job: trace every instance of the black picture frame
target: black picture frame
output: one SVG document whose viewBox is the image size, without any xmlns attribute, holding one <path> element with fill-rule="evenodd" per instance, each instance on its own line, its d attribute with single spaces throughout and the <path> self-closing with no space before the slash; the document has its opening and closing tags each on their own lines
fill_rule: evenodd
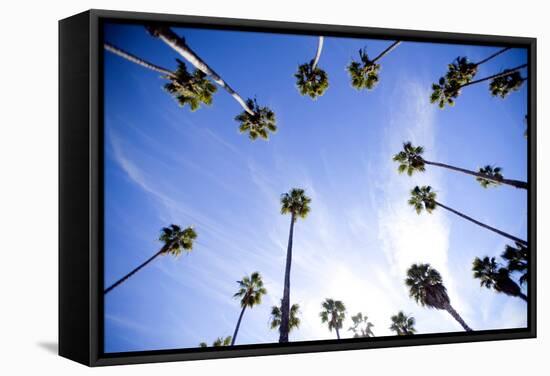
<svg viewBox="0 0 550 376">
<path fill-rule="evenodd" d="M 536 338 L 536 47 L 536 39 L 532 38 L 345 26 L 176 15 L 98 10 L 90 10 L 59 21 L 59 355 L 89 366 L 94 366 L 266 355 L 423 345 L 529 338 Z M 296 342 L 285 344 L 238 345 L 230 348 L 202 348 L 113 353 L 103 353 L 103 267 L 102 243 L 103 239 L 103 167 L 102 48 L 101 24 L 106 20 L 128 23 L 158 22 L 172 25 L 216 29 L 301 34 L 319 34 L 331 36 L 372 38 L 439 43 L 522 47 L 528 50 L 528 119 L 528 241 L 530 245 L 530 271 L 528 287 L 528 326 L 524 329 L 494 330 L 458 333 L 421 334 L 405 338 L 394 337 Z"/>
</svg>

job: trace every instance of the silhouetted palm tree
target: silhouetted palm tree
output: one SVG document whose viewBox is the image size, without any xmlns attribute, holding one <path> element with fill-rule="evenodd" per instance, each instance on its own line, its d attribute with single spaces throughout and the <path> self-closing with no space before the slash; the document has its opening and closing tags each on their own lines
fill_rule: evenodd
<svg viewBox="0 0 550 376">
<path fill-rule="evenodd" d="M 340 301 L 327 298 L 322 304 L 322 310 L 320 314 L 321 319 L 322 323 L 327 323 L 328 325 L 329 331 L 336 330 L 337 339 L 340 339 L 339 329 L 342 328 L 345 317 L 346 310 L 344 304 Z"/>
<path fill-rule="evenodd" d="M 437 195 L 430 186 L 423 186 L 421 187 L 417 186 L 411 190 L 411 196 L 408 202 L 415 210 L 417 214 L 421 214 L 423 210 L 426 210 L 429 214 L 439 206 L 471 222 L 516 242 L 527 245 L 527 242 L 514 236 L 490 226 L 474 219 L 468 216 L 437 201 L 436 200 Z"/>
<path fill-rule="evenodd" d="M 510 271 L 497 263 L 494 257 L 485 256 L 483 259 L 476 257 L 473 262 L 472 270 L 474 273 L 474 278 L 480 279 L 480 286 L 494 289 L 497 292 L 503 293 L 510 296 L 519 297 L 527 302 L 528 300 L 526 295 L 521 292 L 521 288 L 510 277 Z"/>
<path fill-rule="evenodd" d="M 177 257 L 183 252 L 191 252 L 194 240 L 197 238 L 197 234 L 193 227 L 189 227 L 182 229 L 178 226 L 173 224 L 168 227 L 162 228 L 159 240 L 165 243 L 164 245 L 160 250 L 147 260 L 120 279 L 104 290 L 104 294 L 106 294 L 125 281 L 152 261 L 158 256 L 170 254 Z"/>
<path fill-rule="evenodd" d="M 249 123 L 246 130 L 261 129 L 266 129 L 270 130 L 274 127 L 275 121 L 275 117 L 272 111 L 266 107 L 254 106 L 255 100 L 250 99 L 246 101 L 204 61 L 188 46 L 184 38 L 179 36 L 168 27 L 158 24 L 152 24 L 145 27 L 151 35 L 161 40 L 182 56 L 186 60 L 196 68 L 208 76 L 216 83 L 228 92 L 241 106 L 249 116 L 244 118 L 242 114 L 236 117 L 239 122 L 242 117 Z M 258 135 L 249 137 L 253 140 L 257 139 Z M 265 125 L 266 122 L 272 124 L 270 127 Z M 244 132 L 241 124 L 241 132 Z"/>
<path fill-rule="evenodd" d="M 419 305 L 440 310 L 445 310 L 467 331 L 473 331 L 455 310 L 452 306 L 445 287 L 442 280 L 441 276 L 438 271 L 433 268 L 428 264 L 413 264 L 407 272 L 407 278 L 404 280 L 410 291 L 410 297 L 414 299 Z"/>
<path fill-rule="evenodd" d="M 231 342 L 231 336 L 226 336 L 228 337 L 219 337 L 213 342 L 212 347 L 219 347 L 230 346 Z M 205 342 L 201 342 L 199 345 L 199 347 L 203 348 L 208 347 L 207 343 Z"/>
<path fill-rule="evenodd" d="M 234 298 L 241 298 L 240 302 L 242 309 L 237 322 L 234 333 L 232 337 L 231 346 L 233 346 L 236 340 L 238 332 L 245 310 L 247 307 L 251 308 L 257 305 L 261 304 L 262 298 L 263 295 L 267 294 L 267 290 L 263 286 L 263 281 L 261 275 L 257 272 L 253 272 L 250 277 L 246 276 L 241 280 L 236 282 L 239 284 L 239 290 L 234 294 Z"/>
<path fill-rule="evenodd" d="M 300 318 L 298 317 L 299 313 L 299 309 L 300 309 L 298 304 L 293 304 L 290 309 L 289 326 L 288 330 L 289 334 L 293 329 L 298 329 L 301 322 Z M 282 314 L 280 307 L 272 306 L 270 324 L 271 329 L 280 329 Z M 281 303 L 282 305 L 282 298 Z"/>
<path fill-rule="evenodd" d="M 164 88 L 175 97 L 179 104 L 184 107 L 187 103 L 192 111 L 199 109 L 201 103 L 208 105 L 212 104 L 213 95 L 217 90 L 216 86 L 209 81 L 204 73 L 197 69 L 193 73 L 189 73 L 185 65 L 181 60 L 177 59 L 178 67 L 175 73 L 169 70 L 151 63 L 140 58 L 108 43 L 104 43 L 104 49 L 125 59 L 148 69 L 161 73 L 163 78 L 169 80 L 169 83 L 165 84 Z"/>
<path fill-rule="evenodd" d="M 398 46 L 402 41 L 396 41 L 392 44 L 371 61 L 365 49 L 359 49 L 359 55 L 360 61 L 353 60 L 348 66 L 347 69 L 351 79 L 351 83 L 353 87 L 359 90 L 366 89 L 373 89 L 379 81 L 379 76 L 380 64 L 377 64 L 378 61 Z"/>
<path fill-rule="evenodd" d="M 297 80 L 297 86 L 302 96 L 303 95 L 307 95 L 314 99 L 324 94 L 329 85 L 327 72 L 317 66 L 320 58 L 323 46 L 324 37 L 320 36 L 318 39 L 318 45 L 315 58 L 308 63 L 300 65 L 296 74 L 294 75 Z"/>
<path fill-rule="evenodd" d="M 414 328 L 415 322 L 415 317 L 406 315 L 403 311 L 399 311 L 396 315 L 391 316 L 392 324 L 389 329 L 395 332 L 398 336 L 409 335 L 413 335 L 416 333 L 416 329 Z"/>
<path fill-rule="evenodd" d="M 354 332 L 354 338 L 375 337 L 372 329 L 375 325 L 368 321 L 368 317 L 366 314 L 364 315 L 360 312 L 355 315 L 351 317 L 353 324 L 348 330 Z"/>
<path fill-rule="evenodd" d="M 403 149 L 398 153 L 393 156 L 393 161 L 398 163 L 398 172 L 402 173 L 406 172 L 410 177 L 416 172 L 425 172 L 425 165 L 430 165 L 440 167 L 470 175 L 475 177 L 482 187 L 486 188 L 493 185 L 506 184 L 518 188 L 525 189 L 529 188 L 527 182 L 504 178 L 501 173 L 502 169 L 499 167 L 493 167 L 489 165 L 479 169 L 479 172 L 469 170 L 438 162 L 429 161 L 423 158 L 424 148 L 421 146 L 413 146 L 410 141 L 403 143 Z"/>
<path fill-rule="evenodd" d="M 501 257 L 507 261 L 507 268 L 511 273 L 515 272 L 520 273 L 519 283 L 522 285 L 528 282 L 528 267 L 529 253 L 528 248 L 520 243 L 516 243 L 515 246 L 506 245 L 505 250 Z"/>
<path fill-rule="evenodd" d="M 288 332 L 290 316 L 290 277 L 292 258 L 292 250 L 294 226 L 295 223 L 298 218 L 306 218 L 310 210 L 311 199 L 305 195 L 305 190 L 298 188 L 293 188 L 288 193 L 284 193 L 281 197 L 281 214 L 291 214 L 291 219 L 286 260 L 283 297 L 281 307 L 281 316 L 280 335 L 279 342 L 284 343 L 288 342 Z"/>
</svg>

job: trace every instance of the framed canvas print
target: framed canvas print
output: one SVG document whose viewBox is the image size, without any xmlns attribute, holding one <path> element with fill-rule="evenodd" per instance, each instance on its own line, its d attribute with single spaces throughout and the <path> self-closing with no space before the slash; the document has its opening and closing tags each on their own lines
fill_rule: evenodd
<svg viewBox="0 0 550 376">
<path fill-rule="evenodd" d="M 536 336 L 536 166 L 536 40 L 529 38 L 479 35 L 91 10 L 60 21 L 60 143 L 59 354 L 89 366 L 527 338 Z"/>
</svg>

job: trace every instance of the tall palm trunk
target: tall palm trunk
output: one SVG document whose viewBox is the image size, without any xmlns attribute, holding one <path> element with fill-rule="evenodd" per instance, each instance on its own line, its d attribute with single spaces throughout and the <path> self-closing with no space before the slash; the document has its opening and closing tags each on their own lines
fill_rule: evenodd
<svg viewBox="0 0 550 376">
<path fill-rule="evenodd" d="M 496 183 L 500 183 L 512 186 L 516 188 L 524 189 L 528 189 L 528 185 L 527 182 L 517 180 L 509 179 L 504 178 L 500 180 L 489 176 L 485 174 L 465 169 L 442 163 L 429 161 L 422 159 L 425 164 L 441 167 L 460 172 L 473 176 L 485 179 Z"/>
<path fill-rule="evenodd" d="M 246 308 L 246 304 L 242 309 L 238 319 L 236 327 L 232 338 L 231 345 L 232 346 L 233 346 L 236 340 L 239 328 Z"/>
<path fill-rule="evenodd" d="M 106 294 L 125 281 L 155 259 L 155 258 L 164 253 L 169 249 L 172 244 L 173 243 L 169 243 L 169 244 L 164 245 L 160 250 L 147 260 L 123 277 L 121 278 L 106 289 L 104 290 L 104 294 Z"/>
<path fill-rule="evenodd" d="M 393 43 L 383 51 L 373 60 L 372 61 L 373 64 L 380 59 L 389 53 L 398 46 L 401 42 L 402 41 L 396 41 Z"/>
<path fill-rule="evenodd" d="M 175 75 L 172 71 L 156 65 L 138 57 L 115 46 L 108 43 L 104 43 L 104 49 L 134 63 L 146 68 L 163 74 L 172 77 Z"/>
<path fill-rule="evenodd" d="M 279 343 L 288 343 L 289 331 L 290 309 L 290 277 L 292 258 L 293 232 L 294 231 L 295 215 L 293 212 L 291 216 L 291 221 L 289 233 L 289 238 L 288 242 L 286 262 L 284 282 L 284 288 L 283 297 L 281 305 L 281 315 L 280 334 Z"/>
<path fill-rule="evenodd" d="M 339 339 L 340 341 L 340 336 L 338 327 L 335 325 L 334 325 L 338 341 Z"/>
<path fill-rule="evenodd" d="M 474 64 L 477 66 L 481 65 L 485 63 L 503 53 L 511 49 L 511 47 L 507 47 L 498 51 L 484 59 Z"/>
<path fill-rule="evenodd" d="M 177 35 L 168 27 L 158 25 L 146 26 L 149 32 L 160 39 L 177 52 L 192 65 L 204 73 L 220 86 L 226 90 L 242 107 L 247 112 L 251 115 L 255 115 L 255 112 L 250 108 L 239 94 L 232 88 L 205 62 L 186 44 L 185 40 Z"/>
<path fill-rule="evenodd" d="M 527 246 L 528 245 L 527 241 L 518 238 L 514 236 L 502 231 L 483 223 L 472 218 L 460 212 L 442 204 L 436 201 L 434 201 L 435 204 L 459 216 L 480 226 L 496 233 L 509 239 Z"/>
<path fill-rule="evenodd" d="M 473 331 L 466 323 L 456 311 L 450 304 L 445 305 L 445 309 L 459 324 L 463 327 L 465 331 Z"/>
<path fill-rule="evenodd" d="M 312 64 L 312 71 L 314 71 L 317 66 L 318 63 L 320 58 L 323 46 L 324 38 L 323 36 L 319 36 L 318 43 L 317 52 Z"/>
<path fill-rule="evenodd" d="M 528 64 L 523 64 L 518 66 L 497 74 L 492 75 L 487 77 L 472 81 L 469 82 L 459 86 L 459 89 L 472 85 L 486 81 L 502 77 L 507 76 L 528 66 L 526 65 Z"/>
</svg>

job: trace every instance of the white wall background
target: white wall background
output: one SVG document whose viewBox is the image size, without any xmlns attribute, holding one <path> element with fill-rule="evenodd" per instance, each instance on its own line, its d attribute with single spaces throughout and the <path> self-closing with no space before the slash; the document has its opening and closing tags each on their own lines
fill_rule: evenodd
<svg viewBox="0 0 550 376">
<path fill-rule="evenodd" d="M 550 133 L 548 129 L 548 95 L 550 56 L 548 12 L 541 0 L 508 1 L 463 0 L 458 3 L 438 0 L 360 1 L 240 0 L 180 1 L 106 0 L 61 2 L 8 0 L 1 4 L 0 112 L 0 370 L 3 375 L 34 374 L 79 375 L 147 375 L 152 372 L 167 375 L 275 375 L 305 372 L 318 375 L 406 373 L 410 376 L 429 373 L 450 375 L 479 374 L 541 374 L 550 353 L 549 276 L 546 272 L 550 258 L 550 206 L 548 193 L 550 189 Z M 476 33 L 538 37 L 538 132 L 539 198 L 538 294 L 539 339 L 511 341 L 297 355 L 89 369 L 55 355 L 57 338 L 57 35 L 57 20 L 89 8 L 100 8 L 229 17 Z"/>
</svg>

